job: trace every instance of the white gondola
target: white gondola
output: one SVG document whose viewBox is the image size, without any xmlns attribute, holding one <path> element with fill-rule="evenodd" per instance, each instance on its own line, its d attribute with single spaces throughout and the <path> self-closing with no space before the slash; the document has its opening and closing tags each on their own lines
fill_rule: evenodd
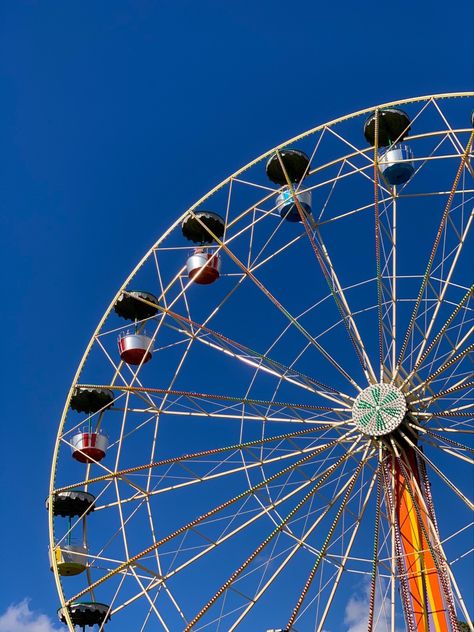
<svg viewBox="0 0 474 632">
<path fill-rule="evenodd" d="M 106 454 L 108 446 L 108 440 L 107 436 L 98 430 L 93 432 L 89 431 L 81 431 L 75 434 L 71 439 L 72 457 L 83 463 L 89 463 L 102 460 Z"/>
<path fill-rule="evenodd" d="M 118 346 L 121 359 L 128 364 L 135 365 L 144 364 L 150 360 L 152 356 L 151 348 L 153 339 L 145 334 L 131 333 L 127 331 L 127 332 L 120 334 L 118 338 Z"/>
<path fill-rule="evenodd" d="M 219 278 L 221 269 L 221 260 L 218 254 L 205 248 L 196 248 L 188 259 L 186 264 L 188 277 L 198 284 L 207 285 L 212 283 Z"/>
</svg>

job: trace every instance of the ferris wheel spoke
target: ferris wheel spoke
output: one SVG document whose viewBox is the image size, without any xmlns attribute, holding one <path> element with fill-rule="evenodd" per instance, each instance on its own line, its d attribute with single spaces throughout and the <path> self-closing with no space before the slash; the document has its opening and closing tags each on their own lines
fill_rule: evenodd
<svg viewBox="0 0 474 632">
<path fill-rule="evenodd" d="M 379 151 L 379 133 L 380 111 L 377 107 L 375 111 L 374 134 L 373 163 L 374 175 L 373 179 L 374 187 L 374 219 L 375 241 L 375 259 L 376 265 L 378 317 L 379 366 L 380 376 L 380 381 L 383 381 L 385 371 L 384 362 L 384 333 L 383 310 L 383 287 L 381 257 L 381 234 L 379 204 L 379 189 L 380 185 L 378 155 Z"/>
<path fill-rule="evenodd" d="M 443 282 L 441 290 L 436 297 L 436 304 L 432 314 L 431 319 L 427 327 L 420 346 L 417 357 L 415 361 L 416 366 L 422 356 L 426 346 L 427 341 L 429 337 L 446 295 L 452 277 L 455 270 L 464 245 L 471 226 L 474 215 L 472 211 L 467 221 L 463 232 L 459 237 L 459 242 L 455 249 L 455 252 L 448 272 Z"/>
<path fill-rule="evenodd" d="M 444 197 L 449 196 L 450 191 L 441 190 L 439 191 L 428 191 L 417 193 L 397 193 L 397 198 L 401 200 L 405 199 L 414 198 Z M 474 193 L 474 189 L 470 189 L 466 187 L 461 190 L 455 191 L 455 196 L 465 197 L 468 193 L 470 195 Z M 470 196 L 469 200 L 473 199 Z M 449 159 L 449 156 L 445 157 Z"/>
<path fill-rule="evenodd" d="M 263 506 L 262 510 L 231 531 L 223 535 L 217 540 L 211 543 L 204 549 L 177 567 L 172 570 L 164 577 L 151 581 L 149 585 L 149 589 L 161 585 L 166 581 L 180 573 L 188 567 L 215 549 L 216 546 L 221 546 L 261 518 L 268 515 L 269 509 L 275 508 L 284 503 L 301 492 L 312 483 L 316 480 L 327 479 L 347 458 L 347 454 L 325 470 L 316 474 L 285 495 L 268 504 Z M 311 526 L 311 533 L 320 522 L 326 513 Z M 126 605 L 139 598 L 141 594 L 136 594 Z M 350 452 L 354 453 L 358 440 L 356 440 Z M 294 549 L 295 553 L 301 545 L 300 540 Z M 339 492 L 338 497 L 343 493 L 347 485 L 347 482 L 343 489 Z"/>
<path fill-rule="evenodd" d="M 473 466 L 474 463 L 474 459 L 470 458 L 459 452 L 457 452 L 451 448 L 442 445 L 434 441 L 428 441 L 425 437 L 424 442 L 425 444 L 434 447 L 444 453 L 454 457 L 462 461 L 466 462 Z M 462 448 L 468 451 L 470 450 L 467 448 Z"/>
<path fill-rule="evenodd" d="M 451 434 L 474 434 L 474 429 L 464 427 L 464 422 L 459 422 L 450 426 L 446 427 L 439 426 L 433 429 L 437 432 L 443 432 Z"/>
<path fill-rule="evenodd" d="M 473 343 L 455 355 L 450 355 L 450 359 L 446 361 L 433 373 L 429 376 L 420 384 L 412 389 L 409 393 L 411 395 L 422 388 L 429 384 L 448 369 L 458 362 L 462 360 L 474 349 L 474 343 Z M 457 351 L 461 345 L 457 345 L 453 350 L 453 352 Z M 468 334 L 469 338 L 474 330 L 474 327 Z M 462 345 L 465 341 L 463 338 Z"/>
<path fill-rule="evenodd" d="M 324 399 L 332 402 L 341 406 L 349 405 L 354 399 L 344 392 L 335 389 L 322 383 L 294 368 L 285 365 L 278 361 L 271 359 L 268 355 L 255 352 L 249 349 L 244 349 L 240 344 L 240 353 L 233 350 L 231 345 L 220 340 L 217 343 L 208 337 L 197 336 L 195 339 L 200 343 L 234 358 L 240 362 L 276 378 L 280 381 L 293 385 L 315 394 Z"/>
<path fill-rule="evenodd" d="M 324 610 L 319 620 L 319 624 L 316 632 L 322 632 L 326 620 L 334 600 L 342 575 L 346 569 L 346 565 L 350 557 L 351 551 L 359 532 L 360 527 L 369 501 L 372 494 L 375 482 L 378 476 L 377 469 L 373 474 L 364 500 L 361 508 L 355 520 L 355 525 L 352 529 L 350 538 L 345 551 L 342 555 L 338 570 L 332 582 L 332 588 L 329 597 L 327 598 Z M 370 604 L 369 606 L 369 622 L 370 620 Z M 309 585 L 310 577 L 308 577 L 308 589 Z M 374 565 L 377 563 L 374 560 Z M 368 603 L 371 604 L 372 600 Z"/>
<path fill-rule="evenodd" d="M 277 423 L 304 424 L 318 426 L 332 426 L 337 427 L 349 421 L 349 411 L 345 409 L 322 407 L 318 410 L 308 410 L 303 415 L 304 405 L 300 409 L 294 408 L 289 404 L 286 406 L 274 407 L 270 404 L 260 405 L 256 403 L 248 403 L 246 409 L 244 404 L 225 404 L 225 399 L 217 401 L 181 396 L 175 399 L 168 399 L 165 406 L 157 403 L 153 406 L 145 409 L 134 408 L 132 412 L 140 413 L 145 412 L 165 416 L 173 416 L 193 418 L 211 422 L 218 420 L 226 420 L 230 422 L 252 421 L 260 423 Z"/>
<path fill-rule="evenodd" d="M 223 406 L 217 410 L 206 410 L 204 407 L 200 408 L 196 402 L 196 409 L 191 409 L 182 405 L 172 408 L 177 402 L 169 402 L 166 408 L 162 408 L 157 406 L 145 409 L 134 409 L 130 412 L 154 412 L 162 416 L 175 416 L 182 417 L 197 418 L 210 421 L 223 420 L 239 422 L 240 421 L 253 421 L 261 423 L 272 423 L 311 424 L 317 427 L 323 425 L 324 427 L 329 426 L 337 427 L 343 425 L 349 421 L 348 419 L 343 419 L 337 411 L 337 409 L 331 409 L 327 412 L 316 415 L 305 417 L 300 415 L 288 416 L 279 416 L 275 413 L 261 412 L 256 411 L 252 414 L 249 412 L 238 412 L 235 407 L 227 407 Z"/>
<path fill-rule="evenodd" d="M 423 419 L 427 418 L 430 419 L 434 417 L 466 417 L 471 418 L 472 414 L 466 411 L 474 408 L 474 403 L 470 403 L 462 406 L 449 409 L 432 412 L 427 411 L 422 413 L 421 411 L 414 413 L 414 416 Z"/>
<path fill-rule="evenodd" d="M 322 561 L 325 557 L 330 543 L 335 531 L 336 527 L 351 496 L 356 481 L 359 476 L 364 464 L 365 459 L 367 455 L 367 450 L 354 473 L 345 492 L 343 499 L 339 507 L 315 562 L 308 576 L 305 584 L 298 598 L 295 606 L 288 621 L 286 628 L 291 631 L 296 619 L 305 599 Z M 360 524 L 360 520 L 358 520 L 353 530 L 336 577 L 324 611 L 319 622 L 317 632 L 321 631 L 330 608 L 345 565 L 352 549 L 353 544 L 357 535 Z M 375 474 L 372 478 L 372 483 L 367 493 L 360 518 L 362 518 L 364 512 L 371 494 L 375 480 Z"/>
<path fill-rule="evenodd" d="M 434 418 L 429 421 L 430 425 L 430 429 L 435 431 L 450 434 L 460 434 L 467 435 L 474 434 L 474 430 L 472 424 L 472 420 L 470 423 L 468 420 L 460 419 L 450 420 L 448 428 L 444 425 L 440 425 L 441 421 L 445 422 L 445 419 L 441 420 L 436 426 L 432 423 L 438 420 Z M 415 428 L 423 428 L 423 426 L 415 425 Z"/>
<path fill-rule="evenodd" d="M 230 476 L 255 469 L 259 469 L 264 465 L 280 463 L 304 454 L 310 454 L 299 461 L 281 471 L 278 476 L 282 475 L 304 463 L 308 460 L 313 459 L 315 455 L 319 453 L 351 440 L 350 435 L 354 433 L 352 429 L 337 439 L 316 448 L 315 447 L 301 448 L 288 453 L 271 456 L 263 459 L 259 456 L 254 455 L 251 463 L 244 462 L 244 464 L 225 470 L 215 471 L 215 465 L 210 473 L 198 475 L 190 470 L 189 466 L 181 465 L 188 475 L 186 480 L 182 482 L 175 482 L 163 487 L 157 487 L 152 490 L 147 492 L 143 491 L 136 493 L 132 496 L 122 499 L 122 503 L 142 501 L 145 497 L 149 498 L 166 493 L 175 492 L 176 490 L 216 480 L 226 476 Z M 97 511 L 110 508 L 116 505 L 117 501 L 104 505 L 100 505 L 96 507 Z M 160 477 L 160 480 L 164 479 L 164 477 Z"/>
<path fill-rule="evenodd" d="M 432 430 L 427 428 L 423 428 L 422 432 L 428 436 L 434 439 L 455 447 L 467 452 L 474 454 L 474 449 L 463 444 L 458 441 L 449 438 L 439 434 Z M 411 426 L 415 428 L 417 426 Z"/>
<path fill-rule="evenodd" d="M 474 465 L 474 459 L 466 457 L 466 456 L 459 453 L 447 447 L 437 444 L 436 447 L 440 450 L 446 454 L 453 456 L 461 461 L 469 463 L 470 465 Z M 436 444 L 432 444 L 430 445 L 434 445 Z"/>
<path fill-rule="evenodd" d="M 434 464 L 424 452 L 420 450 L 407 434 L 401 431 L 401 434 L 410 446 L 423 461 L 435 472 L 454 494 L 460 498 L 463 502 L 471 511 L 474 510 L 474 503 L 467 498 L 458 488 L 455 484 L 451 482 L 447 476 Z"/>
<path fill-rule="evenodd" d="M 82 385 L 81 383 L 80 388 L 100 388 L 116 390 L 120 392 L 131 393 L 148 393 L 152 402 L 151 409 L 155 410 L 157 407 L 156 403 L 151 398 L 156 395 L 164 395 L 182 397 L 191 400 L 198 400 L 218 402 L 229 402 L 236 404 L 255 406 L 275 407 L 281 409 L 287 408 L 291 410 L 317 411 L 344 412 L 350 412 L 351 408 L 347 406 L 338 407 L 320 406 L 309 404 L 302 404 L 252 398 L 244 398 L 227 395 L 195 392 L 191 391 L 172 389 L 166 389 L 142 386 L 98 385 Z"/>
<path fill-rule="evenodd" d="M 321 522 L 326 516 L 335 503 L 342 495 L 355 481 L 352 478 L 344 484 L 341 490 L 328 502 L 325 510 L 313 521 L 311 525 L 303 535 L 296 539 L 296 543 L 292 548 L 289 553 L 276 569 L 271 576 L 259 590 L 229 629 L 229 632 L 233 632 L 248 614 L 258 601 L 271 586 L 278 577 L 286 568 L 292 559 L 302 546 L 306 545 L 309 538 L 318 527 Z M 364 513 L 372 488 L 370 487 L 358 518 L 355 519 L 356 525 L 353 531 L 353 535 L 352 539 L 355 539 L 360 523 L 361 518 Z M 366 456 L 363 456 L 362 466 L 366 460 Z M 350 553 L 350 546 L 346 556 L 346 560 Z M 291 629 L 290 625 L 287 625 L 286 629 Z M 342 568 L 345 562 L 339 567 Z M 343 505 L 347 504 L 343 500 Z"/>
<path fill-rule="evenodd" d="M 273 360 L 266 356 L 248 348 L 244 345 L 207 327 L 205 323 L 209 321 L 209 316 L 204 323 L 198 323 L 167 308 L 155 305 L 143 298 L 139 297 L 140 302 L 150 306 L 157 307 L 159 311 L 168 316 L 179 324 L 178 332 L 187 336 L 192 340 L 196 340 L 221 351 L 251 366 L 259 366 L 265 371 L 276 376 L 281 377 L 278 371 L 291 374 L 291 379 L 284 375 L 283 380 L 308 388 L 321 396 L 343 404 L 340 400 L 352 401 L 351 397 L 332 388 L 297 371 L 290 369 L 279 362 Z M 312 346 L 317 346 L 325 356 L 333 365 L 337 364 L 321 346 L 321 345 L 306 332 L 307 337 Z M 349 377 L 341 367 L 338 367 L 358 390 L 361 390 Z M 304 385 L 295 380 L 295 375 L 303 379 Z M 298 320 L 291 317 L 290 324 L 297 323 L 300 328 Z M 340 399 L 335 399 L 329 393 L 337 394 Z M 325 390 L 314 390 L 314 385 Z M 245 354 L 235 353 L 235 349 Z M 213 339 L 212 345 L 209 341 L 209 337 Z"/>
<path fill-rule="evenodd" d="M 420 367 L 431 367 L 426 370 L 432 370 L 431 368 L 435 363 L 440 361 L 441 353 L 445 356 L 451 354 L 458 347 L 451 339 L 454 335 L 456 338 L 456 328 L 458 331 L 457 338 L 459 339 L 460 334 L 472 320 L 467 318 L 468 308 L 465 304 L 465 300 L 470 296 L 472 287 L 464 297 L 461 305 L 456 304 L 456 309 L 432 342 L 419 361 L 410 371 L 406 371 L 403 385 L 416 376 Z M 426 338 L 425 328 L 416 323 L 414 329 L 419 333 L 422 339 Z M 454 325 L 453 320 L 464 306 L 462 319 Z M 433 311 L 433 305 L 437 301 L 433 298 L 433 304 L 424 311 L 425 317 L 429 317 L 429 311 Z M 434 356 L 428 364 L 424 362 L 428 355 L 435 349 Z M 407 362 L 416 355 L 416 347 L 406 357 Z M 442 346 L 447 346 L 451 348 L 450 352 L 446 351 Z M 404 375 L 403 366 L 400 371 L 400 375 Z M 470 332 L 464 338 L 465 341 L 469 336 Z M 417 348 L 421 346 L 420 342 Z M 432 283 L 430 286 L 433 289 Z"/>
<path fill-rule="evenodd" d="M 264 516 L 268 517 L 269 509 L 275 509 L 295 496 L 317 480 L 320 484 L 315 492 L 322 495 L 322 491 L 325 485 L 327 485 L 331 475 L 335 473 L 344 463 L 348 459 L 347 455 L 342 457 L 326 470 L 320 471 L 306 480 L 297 487 L 283 496 L 278 497 L 272 504 L 265 505 L 260 502 L 262 509 L 244 523 L 210 544 L 207 548 L 201 551 L 191 558 L 170 572 L 166 577 L 166 580 L 180 572 L 185 568 L 194 563 L 216 547 L 223 544 Z M 325 507 L 330 509 L 346 488 L 349 483 L 345 483 L 342 490 L 330 501 L 324 498 Z M 277 518 L 273 518 L 272 521 L 275 526 L 280 525 L 282 519 L 279 513 Z M 323 515 L 316 521 L 316 525 L 313 524 L 312 530 L 316 527 L 325 516 L 327 512 L 325 508 Z M 297 548 L 302 544 L 301 539 L 293 536 L 289 530 L 288 534 L 292 536 L 298 543 Z M 354 449 L 351 454 L 353 455 L 358 451 Z"/>
<path fill-rule="evenodd" d="M 431 405 L 430 404 L 435 401 L 443 398 L 457 392 L 474 387 L 474 381 L 468 381 L 471 375 L 466 375 L 456 384 L 449 388 L 438 392 L 433 395 L 413 400 L 410 400 L 410 404 L 422 404 L 425 406 Z"/>
<path fill-rule="evenodd" d="M 114 478 L 120 478 L 126 475 L 170 465 L 189 460 L 193 460 L 223 453 L 241 450 L 274 442 L 278 442 L 314 433 L 315 428 L 307 428 L 293 432 L 236 444 L 177 456 L 133 467 L 112 471 L 107 474 L 100 476 L 86 479 L 80 482 L 71 485 L 58 488 L 55 493 L 67 491 L 85 485 L 91 485 L 96 483 L 110 480 Z M 332 428 L 328 425 L 326 428 L 322 427 L 322 430 Z"/>
<path fill-rule="evenodd" d="M 82 596 L 87 592 L 106 581 L 118 573 L 120 573 L 139 560 L 153 552 L 156 549 L 178 536 L 183 534 L 192 528 L 235 503 L 253 494 L 258 490 L 266 486 L 281 476 L 290 472 L 300 465 L 313 458 L 321 452 L 331 447 L 337 446 L 340 440 L 336 440 L 324 446 L 316 448 L 310 453 L 295 463 L 269 477 L 264 479 L 259 483 L 219 505 L 183 526 L 179 528 L 171 534 L 155 542 L 150 546 L 127 560 L 85 589 L 81 591 L 68 601 L 69 604 Z M 359 436 L 353 443 L 351 448 L 331 466 L 321 478 L 320 484 L 325 481 L 332 471 L 351 456 L 354 452 L 354 448 L 360 440 Z M 350 431 L 345 435 L 347 436 L 354 431 Z"/>
<path fill-rule="evenodd" d="M 287 173 L 279 152 L 277 152 L 278 159 L 290 190 L 312 248 L 339 312 L 357 356 L 368 381 L 375 380 L 374 373 L 352 313 L 350 309 L 344 292 L 340 283 L 317 225 L 310 225 L 311 221 L 310 218 L 304 210 L 299 199 L 296 195 L 291 181 Z M 312 229 L 315 229 L 318 240 L 315 239 Z"/>
<path fill-rule="evenodd" d="M 461 403 L 466 399 L 469 399 L 470 395 L 462 385 L 472 378 L 472 371 L 465 367 L 467 370 L 459 370 L 465 368 L 460 365 L 455 365 L 450 372 L 441 374 L 441 376 L 431 381 L 426 390 L 429 394 L 428 398 L 434 398 L 431 400 L 421 401 L 419 408 L 419 412 L 425 412 L 431 406 L 437 407 L 431 411 L 441 410 L 441 407 L 448 408 L 452 408 Z M 444 395 L 445 391 L 452 389 L 454 391 L 448 395 Z M 435 396 L 439 393 L 441 393 L 440 399 Z M 467 365 L 466 360 L 462 363 Z"/>
<path fill-rule="evenodd" d="M 352 397 L 310 377 L 277 361 L 272 359 L 266 355 L 253 350 L 238 342 L 205 326 L 192 322 L 192 326 L 200 330 L 200 333 L 182 327 L 187 324 L 187 319 L 174 313 L 170 313 L 172 318 L 179 321 L 181 326 L 178 331 L 192 339 L 236 359 L 240 362 L 259 369 L 278 378 L 310 391 L 326 399 L 344 405 L 353 401 Z"/>
<path fill-rule="evenodd" d="M 474 459 L 467 456 L 464 452 L 473 454 L 473 450 L 467 446 L 456 441 L 448 440 L 442 437 L 425 429 L 425 431 L 420 439 L 424 444 L 432 447 L 471 465 L 474 465 Z"/>
<path fill-rule="evenodd" d="M 474 135 L 472 131 L 470 137 L 463 154 L 444 210 L 438 230 L 423 278 L 418 295 L 403 342 L 397 362 L 396 373 L 399 372 L 408 344 L 423 296 L 427 284 L 430 276 L 436 253 L 438 249 L 441 238 L 446 226 L 449 214 L 456 190 L 465 164 L 468 158 Z"/>
<path fill-rule="evenodd" d="M 375 382 L 376 378 L 370 359 L 364 345 L 362 338 L 355 321 L 354 315 L 349 305 L 342 286 L 330 257 L 319 227 L 316 227 L 317 240 L 319 244 L 313 239 L 314 246 L 319 253 L 318 259 L 322 270 L 339 311 L 343 322 L 356 352 L 356 354 L 362 367 L 368 383 Z"/>
<path fill-rule="evenodd" d="M 332 356 L 301 324 L 272 294 L 255 276 L 251 270 L 229 249 L 227 245 L 207 228 L 199 218 L 193 212 L 193 217 L 207 230 L 214 240 L 226 253 L 232 260 L 253 282 L 266 298 L 268 298 L 283 316 L 290 321 L 293 325 L 320 353 L 353 387 L 360 391 L 361 387 L 357 384 L 349 374 Z"/>
<path fill-rule="evenodd" d="M 208 323 L 228 298 L 233 294 L 246 277 L 242 277 L 234 287 L 202 323 L 197 323 L 191 320 L 190 316 L 187 318 L 170 311 L 170 307 L 167 308 L 167 314 L 181 325 L 187 325 L 184 329 L 178 329 L 179 333 L 186 335 L 191 343 L 196 340 L 235 358 L 241 362 L 255 366 L 268 373 L 280 378 L 281 371 L 285 373 L 284 381 L 295 384 L 304 388 L 313 387 L 308 389 L 334 402 L 345 399 L 347 405 L 347 400 L 352 401 L 350 397 L 297 371 L 271 359 L 269 355 L 269 349 L 265 354 L 261 354 L 207 327 Z M 332 395 L 323 392 L 328 391 L 337 395 L 339 399 L 335 399 Z M 314 386 L 317 386 L 325 390 L 314 390 Z M 182 361 L 189 350 L 188 346 Z M 236 349 L 244 354 L 235 353 Z M 139 299 L 145 303 L 149 303 L 144 299 Z M 212 344 L 208 340 L 212 338 Z M 304 384 L 299 381 L 302 380 Z"/>
<path fill-rule="evenodd" d="M 282 530 L 305 504 L 311 499 L 317 488 L 322 484 L 320 480 L 303 498 L 263 541 L 259 545 L 219 589 L 215 593 L 188 624 L 183 632 L 189 632 L 193 627 L 206 613 L 213 605 L 228 589 L 238 578 L 241 574 L 276 536 L 279 535 Z M 332 501 L 335 501 L 344 491 L 346 486 L 344 486 Z M 353 476 L 347 484 L 349 486 L 355 475 Z M 330 510 L 329 506 L 325 510 L 325 514 Z M 359 467 L 356 472 L 358 476 Z M 367 448 L 364 457 L 365 458 L 367 452 Z"/>
<path fill-rule="evenodd" d="M 381 262 L 381 270 L 380 287 L 382 304 L 378 303 L 379 329 L 379 333 L 386 334 L 388 340 L 383 336 L 385 343 L 382 347 L 382 351 L 386 347 L 386 353 L 381 364 L 383 372 L 387 373 L 387 366 L 391 367 L 386 376 L 392 378 L 395 372 L 396 360 L 397 328 L 397 301 L 398 265 L 397 250 L 398 246 L 397 237 L 397 216 L 398 208 L 396 191 L 388 205 L 382 200 L 378 200 L 377 205 L 383 204 L 384 209 L 379 219 L 380 223 L 380 249 L 383 256 L 383 267 Z M 383 237 L 384 233 L 388 242 L 386 247 Z M 388 287 L 385 287 L 385 280 L 388 280 Z M 390 219 L 389 214 L 390 207 L 392 211 Z M 389 298 L 384 298 L 387 293 Z"/>
<path fill-rule="evenodd" d="M 298 197 L 295 193 L 294 187 L 291 181 L 279 152 L 277 150 L 277 155 L 281 169 L 284 175 L 293 200 L 297 208 L 306 233 L 323 275 L 342 318 L 345 327 L 368 382 L 376 381 L 370 361 L 366 352 L 343 290 L 336 273 L 317 225 L 312 222 L 309 215 L 304 210 Z M 314 238 L 312 229 L 315 229 L 318 241 Z"/>
</svg>

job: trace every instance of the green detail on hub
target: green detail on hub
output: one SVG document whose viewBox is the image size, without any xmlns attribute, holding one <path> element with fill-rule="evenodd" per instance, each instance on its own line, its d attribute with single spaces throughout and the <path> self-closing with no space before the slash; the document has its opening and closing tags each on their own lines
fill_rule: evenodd
<svg viewBox="0 0 474 632">
<path fill-rule="evenodd" d="M 388 434 L 397 428 L 403 420 L 407 409 L 405 399 L 403 395 L 395 386 L 388 384 L 376 384 L 370 386 L 362 391 L 355 400 L 353 408 L 353 421 L 358 429 L 365 434 L 376 436 Z"/>
</svg>

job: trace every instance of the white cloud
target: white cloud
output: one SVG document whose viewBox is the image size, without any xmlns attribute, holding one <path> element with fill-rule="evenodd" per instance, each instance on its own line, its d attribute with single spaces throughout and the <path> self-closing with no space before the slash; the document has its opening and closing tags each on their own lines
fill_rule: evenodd
<svg viewBox="0 0 474 632">
<path fill-rule="evenodd" d="M 4 613 L 0 615 L 0 632 L 63 632 L 64 628 L 56 627 L 48 616 L 34 611 L 30 609 L 29 602 L 27 598 L 18 603 L 10 605 Z"/>
<path fill-rule="evenodd" d="M 361 596 L 353 595 L 349 600 L 346 606 L 344 622 L 348 625 L 347 632 L 367 632 L 369 597 L 369 595 L 366 588 Z"/>
<path fill-rule="evenodd" d="M 360 586 L 360 590 L 352 595 L 346 605 L 345 612 L 344 622 L 348 627 L 345 632 L 367 632 L 368 615 L 370 598 L 370 582 L 365 582 Z M 390 624 L 383 610 L 381 611 L 381 587 L 378 583 L 376 594 L 375 607 L 375 632 L 384 632 L 391 629 Z"/>
</svg>

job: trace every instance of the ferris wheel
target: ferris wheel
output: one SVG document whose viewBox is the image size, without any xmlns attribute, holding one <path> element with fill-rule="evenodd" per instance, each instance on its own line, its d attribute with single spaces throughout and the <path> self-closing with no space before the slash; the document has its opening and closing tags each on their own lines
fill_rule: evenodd
<svg viewBox="0 0 474 632">
<path fill-rule="evenodd" d="M 473 138 L 472 96 L 469 92 L 419 97 L 372 107 L 320 125 L 268 151 L 222 182 L 183 214 L 165 231 L 120 287 L 91 338 L 70 389 L 55 444 L 48 501 L 51 563 L 60 599 L 59 617 L 69 628 L 93 626 L 114 630 L 312 632 L 358 629 L 381 632 L 456 631 L 461 620 L 471 629 L 472 588 L 473 324 L 473 167 L 470 161 Z"/>
</svg>

